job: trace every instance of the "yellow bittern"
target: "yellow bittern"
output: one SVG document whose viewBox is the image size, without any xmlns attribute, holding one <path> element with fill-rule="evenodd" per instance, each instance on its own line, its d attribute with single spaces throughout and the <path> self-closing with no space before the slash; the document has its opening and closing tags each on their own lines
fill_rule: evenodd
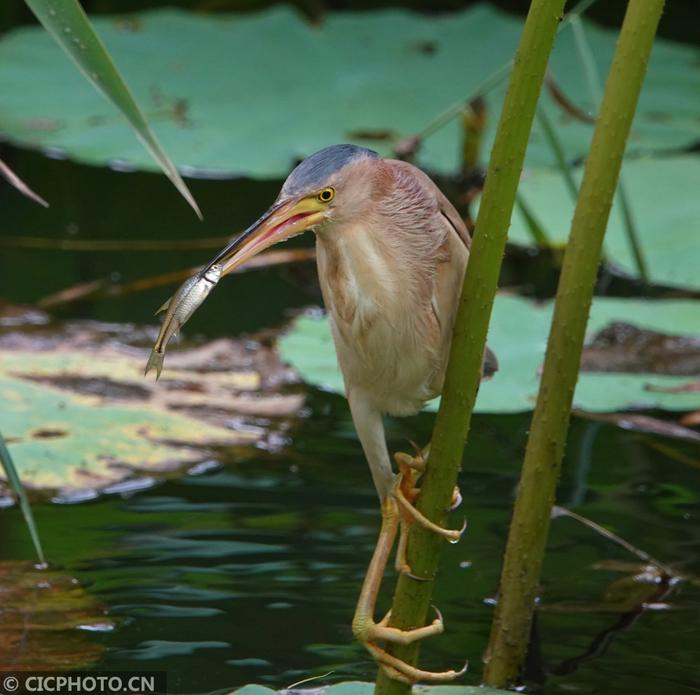
<svg viewBox="0 0 700 695">
<path fill-rule="evenodd" d="M 377 642 L 408 643 L 443 631 L 440 615 L 428 626 L 406 631 L 389 626 L 387 618 L 375 623 L 374 611 L 381 580 L 399 528 L 401 532 L 396 558 L 397 570 L 410 573 L 405 557 L 408 524 L 417 522 L 452 541 L 458 540 L 462 531 L 443 529 L 421 515 L 413 505 L 418 490 L 413 486 L 424 465 L 422 458 L 398 454 L 399 474 L 393 472 L 385 438 L 383 415 L 407 416 L 417 413 L 427 401 L 441 394 L 459 294 L 469 254 L 470 237 L 458 212 L 425 173 L 407 162 L 383 159 L 371 150 L 346 144 L 327 147 L 303 160 L 287 178 L 274 205 L 220 253 L 201 273 L 216 265 L 224 276 L 264 249 L 309 229 L 315 232 L 319 278 L 353 421 L 381 501 L 382 523 L 379 539 L 365 578 L 353 621 L 353 633 L 392 677 L 407 681 L 452 679 L 460 671 L 424 672 L 388 654 Z M 483 374 L 496 371 L 495 357 L 487 350 Z"/>
</svg>

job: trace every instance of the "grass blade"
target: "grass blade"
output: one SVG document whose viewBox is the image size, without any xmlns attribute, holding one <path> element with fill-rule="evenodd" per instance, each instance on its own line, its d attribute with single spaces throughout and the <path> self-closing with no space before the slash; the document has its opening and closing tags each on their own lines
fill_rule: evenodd
<svg viewBox="0 0 700 695">
<path fill-rule="evenodd" d="M 0 463 L 5 472 L 8 483 L 15 494 L 17 498 L 39 560 L 43 566 L 46 562 L 38 531 L 29 502 L 22 484 L 4 440 L 0 433 Z"/>
<path fill-rule="evenodd" d="M 44 27 L 74 62 L 85 76 L 126 118 L 143 144 L 181 194 L 201 219 L 202 215 L 194 198 L 149 126 L 101 40 L 94 31 L 85 13 L 77 0 L 24 0 Z"/>
</svg>

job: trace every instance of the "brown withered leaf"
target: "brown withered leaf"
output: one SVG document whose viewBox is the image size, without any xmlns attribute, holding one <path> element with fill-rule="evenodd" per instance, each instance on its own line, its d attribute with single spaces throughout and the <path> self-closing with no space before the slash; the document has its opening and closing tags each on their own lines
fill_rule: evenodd
<svg viewBox="0 0 700 695">
<path fill-rule="evenodd" d="M 213 459 L 221 447 L 233 454 L 253 446 L 276 451 L 286 440 L 284 435 L 300 412 L 304 398 L 300 392 L 287 388 L 297 377 L 281 364 L 273 349 L 259 340 L 218 340 L 201 346 L 169 348 L 167 366 L 159 382 L 143 376 L 144 366 L 156 329 L 85 322 L 0 329 L 0 398 L 3 402 L 3 431 L 24 484 L 31 492 L 73 497 L 142 481 L 180 474 L 205 460 Z"/>
<path fill-rule="evenodd" d="M 595 123 L 595 118 L 575 104 L 566 94 L 558 84 L 551 72 L 547 71 L 545 78 L 545 84 L 548 92 L 553 101 L 558 105 L 567 116 L 579 122 L 591 125 Z"/>
<path fill-rule="evenodd" d="M 700 337 L 694 336 L 670 335 L 642 328 L 623 322 L 617 321 L 604 326 L 584 348 L 581 365 L 581 371 L 594 372 L 642 373 L 684 376 L 694 376 L 700 373 Z"/>
<path fill-rule="evenodd" d="M 689 382 L 676 386 L 670 387 L 666 387 L 654 384 L 647 385 L 646 390 L 661 393 L 670 393 L 674 394 L 683 393 L 700 392 L 700 380 L 697 380 Z"/>
<path fill-rule="evenodd" d="M 700 426 L 700 410 L 688 413 L 679 420 L 680 424 L 686 427 Z"/>
<path fill-rule="evenodd" d="M 37 301 L 38 306 L 45 309 L 51 308 L 94 296 L 105 297 L 120 297 L 157 287 L 178 284 L 198 271 L 200 267 L 194 267 L 146 277 L 127 283 L 112 283 L 109 279 L 105 278 L 77 284 L 46 296 Z M 235 271 L 237 273 L 255 269 L 311 261 L 315 260 L 315 249 L 309 248 L 277 249 L 265 252 L 251 259 L 243 266 Z M 226 238 L 217 245 L 222 245 L 228 240 Z"/>
</svg>

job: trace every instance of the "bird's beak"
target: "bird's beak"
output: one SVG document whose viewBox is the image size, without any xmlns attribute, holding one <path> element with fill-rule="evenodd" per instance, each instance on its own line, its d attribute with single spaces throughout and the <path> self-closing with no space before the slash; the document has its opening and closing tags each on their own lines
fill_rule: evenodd
<svg viewBox="0 0 700 695">
<path fill-rule="evenodd" d="M 280 203 L 273 205 L 255 222 L 230 243 L 211 261 L 206 265 L 202 272 L 206 272 L 213 264 L 221 264 L 221 276 L 228 274 L 268 247 L 297 235 L 317 225 L 325 220 L 325 206 L 314 197 L 308 197 Z"/>
</svg>

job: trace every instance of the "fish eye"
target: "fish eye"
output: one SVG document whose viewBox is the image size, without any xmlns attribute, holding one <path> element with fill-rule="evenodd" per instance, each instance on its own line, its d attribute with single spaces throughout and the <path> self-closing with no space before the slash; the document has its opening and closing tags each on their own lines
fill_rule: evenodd
<svg viewBox="0 0 700 695">
<path fill-rule="evenodd" d="M 333 199 L 335 195 L 335 189 L 332 187 L 327 187 L 320 192 L 317 197 L 320 202 L 327 203 Z"/>
</svg>

